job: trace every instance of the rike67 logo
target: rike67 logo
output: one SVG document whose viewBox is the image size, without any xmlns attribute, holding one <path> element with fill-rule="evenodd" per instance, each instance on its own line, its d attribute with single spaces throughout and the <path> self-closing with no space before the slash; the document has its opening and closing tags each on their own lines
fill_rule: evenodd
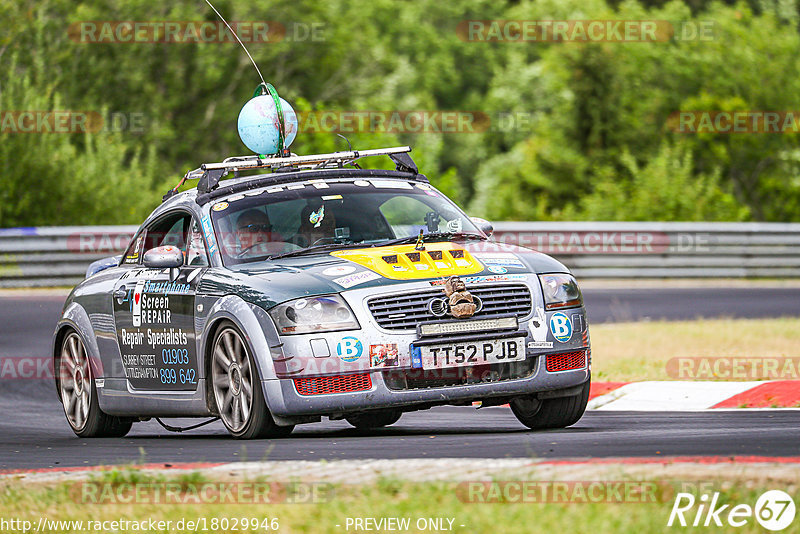
<svg viewBox="0 0 800 534">
<path fill-rule="evenodd" d="M 771 531 L 780 531 L 785 529 L 793 523 L 796 512 L 795 503 L 790 495 L 780 490 L 770 490 L 762 494 L 757 500 L 754 507 L 747 504 L 721 504 L 719 500 L 720 494 L 716 491 L 710 498 L 708 494 L 702 494 L 698 500 L 691 493 L 678 493 L 668 519 L 667 526 L 684 526 L 701 527 L 718 526 L 741 527 L 751 522 L 753 518 L 764 528 Z"/>
</svg>

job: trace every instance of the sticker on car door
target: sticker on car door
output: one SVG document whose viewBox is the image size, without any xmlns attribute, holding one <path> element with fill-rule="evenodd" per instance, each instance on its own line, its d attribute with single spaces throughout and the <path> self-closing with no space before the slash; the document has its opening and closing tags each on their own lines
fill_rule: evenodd
<svg viewBox="0 0 800 534">
<path fill-rule="evenodd" d="M 182 269 L 177 279 L 170 281 L 169 270 L 133 269 L 122 278 L 115 294 L 125 296 L 114 299 L 114 313 L 121 358 L 126 377 L 133 389 L 178 391 L 193 390 L 197 388 L 198 371 L 194 325 L 194 312 L 195 290 L 199 277 L 187 278 L 197 270 Z"/>
</svg>

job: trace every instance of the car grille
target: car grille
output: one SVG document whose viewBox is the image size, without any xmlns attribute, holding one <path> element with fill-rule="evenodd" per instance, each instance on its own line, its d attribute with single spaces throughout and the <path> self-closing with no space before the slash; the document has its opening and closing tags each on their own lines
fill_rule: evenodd
<svg viewBox="0 0 800 534">
<path fill-rule="evenodd" d="M 295 386 L 299 394 L 304 396 L 330 394 L 371 390 L 372 385 L 369 372 L 364 374 L 340 375 L 333 376 L 301 378 L 294 380 Z"/>
<path fill-rule="evenodd" d="M 444 296 L 442 289 L 433 289 L 424 291 L 374 298 L 368 301 L 368 307 L 379 326 L 389 330 L 401 330 L 414 329 L 418 323 L 438 319 L 428 311 L 428 304 L 431 299 Z M 475 317 L 488 317 L 496 315 L 513 314 L 523 317 L 531 313 L 532 306 L 530 289 L 524 284 L 507 284 L 505 285 L 489 285 L 468 287 L 469 292 L 480 299 L 483 305 L 481 311 L 475 314 Z"/>
<path fill-rule="evenodd" d="M 553 354 L 548 354 L 546 357 L 546 368 L 547 372 L 558 372 L 562 371 L 580 369 L 586 366 L 586 360 L 587 350 L 578 350 L 580 351 L 575 351 Z"/>
<path fill-rule="evenodd" d="M 390 390 L 409 390 L 451 387 L 475 384 L 490 383 L 530 377 L 535 371 L 538 358 L 534 357 L 522 361 L 498 364 L 430 370 L 412 369 L 389 371 L 383 371 L 383 378 L 386 385 Z"/>
</svg>

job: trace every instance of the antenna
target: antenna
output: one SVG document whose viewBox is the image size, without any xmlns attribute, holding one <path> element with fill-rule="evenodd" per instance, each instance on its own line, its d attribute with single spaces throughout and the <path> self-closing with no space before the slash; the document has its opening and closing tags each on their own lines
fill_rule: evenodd
<svg viewBox="0 0 800 534">
<path fill-rule="evenodd" d="M 224 18 L 211 3 L 209 0 L 205 0 L 206 2 L 223 22 L 231 32 L 242 47 L 256 70 L 261 80 L 262 84 L 267 84 L 266 83 L 256 63 L 253 59 L 246 47 L 235 32 Z"/>
<path fill-rule="evenodd" d="M 348 138 L 341 134 L 337 133 L 336 134 L 337 136 L 343 139 L 347 142 L 349 151 L 352 151 L 352 147 L 350 142 Z"/>
</svg>

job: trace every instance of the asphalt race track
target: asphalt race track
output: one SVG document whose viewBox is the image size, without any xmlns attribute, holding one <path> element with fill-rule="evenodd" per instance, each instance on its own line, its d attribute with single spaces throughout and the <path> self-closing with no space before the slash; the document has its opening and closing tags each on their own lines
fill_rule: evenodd
<svg viewBox="0 0 800 534">
<path fill-rule="evenodd" d="M 80 440 L 71 434 L 54 396 L 47 402 L 20 402 L 0 423 L 0 469 L 48 468 L 134 462 L 156 463 L 257 461 L 264 460 L 323 460 L 373 458 L 526 458 L 719 455 L 796 456 L 800 453 L 800 411 L 732 411 L 685 413 L 588 412 L 578 424 L 565 430 L 530 432 L 519 424 L 507 408 L 481 409 L 446 407 L 406 414 L 392 427 L 361 433 L 341 421 L 300 426 L 289 438 L 244 442 L 231 440 L 220 423 L 181 435 L 168 433 L 152 422 L 138 423 L 125 439 Z"/>
<path fill-rule="evenodd" d="M 230 440 L 220 422 L 185 434 L 171 434 L 152 422 L 137 423 L 129 436 L 123 439 L 80 440 L 70 432 L 50 380 L 1 380 L 0 401 L 4 413 L 0 421 L 0 470 L 81 466 L 140 461 L 153 463 L 382 458 L 464 458 L 662 456 L 724 455 L 800 456 L 800 410 L 746 410 L 670 413 L 588 412 L 578 424 L 566 430 L 530 432 L 520 425 L 506 407 L 481 409 L 448 407 L 405 414 L 395 426 L 362 434 L 341 421 L 299 426 L 288 439 L 245 442 Z M 591 323 L 641 319 L 692 319 L 698 317 L 760 317 L 797 316 L 800 288 L 733 288 L 592 289 L 584 292 Z M 34 357 L 48 354 L 51 334 L 64 298 L 52 296 L 4 297 L 0 297 L 0 357 Z"/>
</svg>

